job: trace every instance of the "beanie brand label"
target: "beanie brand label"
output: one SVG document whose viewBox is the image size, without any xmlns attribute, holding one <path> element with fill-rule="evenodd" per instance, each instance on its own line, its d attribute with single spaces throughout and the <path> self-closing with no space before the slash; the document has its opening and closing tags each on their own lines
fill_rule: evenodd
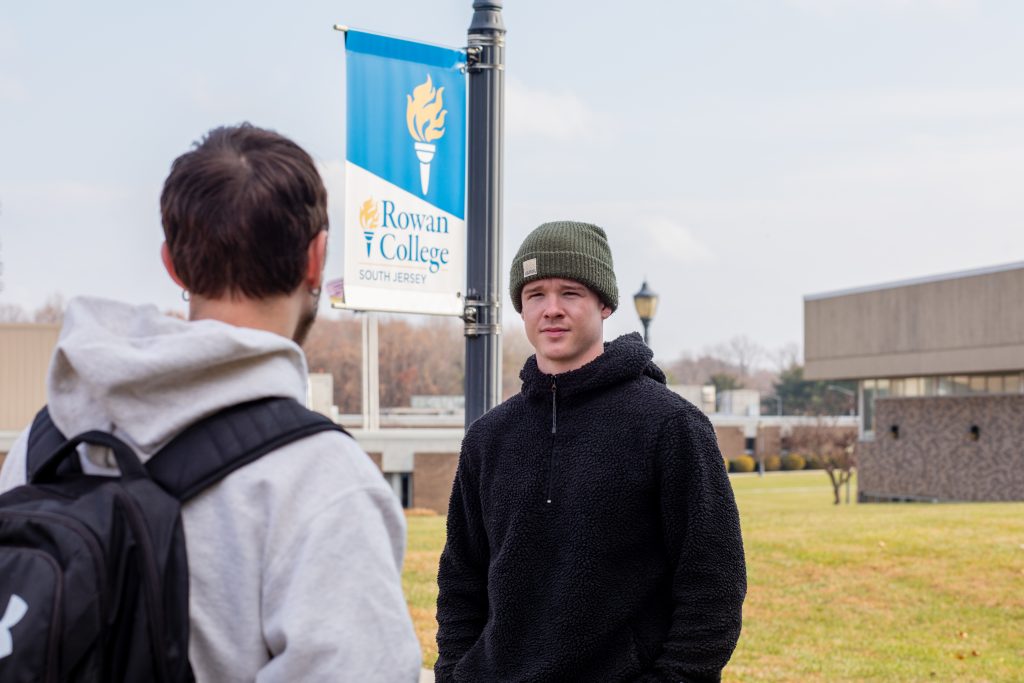
<svg viewBox="0 0 1024 683">
<path fill-rule="evenodd" d="M 537 274 L 537 258 L 532 258 L 524 261 L 522 265 L 523 269 L 523 277 L 529 277 L 533 276 Z"/>
</svg>

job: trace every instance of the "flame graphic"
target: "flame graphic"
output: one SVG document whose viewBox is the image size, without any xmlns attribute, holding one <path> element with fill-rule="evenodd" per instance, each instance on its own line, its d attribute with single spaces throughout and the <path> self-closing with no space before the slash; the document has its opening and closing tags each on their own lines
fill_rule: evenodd
<svg viewBox="0 0 1024 683">
<path fill-rule="evenodd" d="M 448 111 L 443 109 L 443 95 L 444 87 L 434 89 L 429 73 L 425 82 L 414 88 L 412 96 L 407 95 L 407 124 L 410 135 L 417 141 L 428 143 L 441 138 L 445 132 L 445 118 Z"/>
<path fill-rule="evenodd" d="M 360 224 L 364 230 L 373 230 L 379 227 L 379 216 L 376 204 L 371 197 L 362 204 L 359 215 Z"/>
</svg>

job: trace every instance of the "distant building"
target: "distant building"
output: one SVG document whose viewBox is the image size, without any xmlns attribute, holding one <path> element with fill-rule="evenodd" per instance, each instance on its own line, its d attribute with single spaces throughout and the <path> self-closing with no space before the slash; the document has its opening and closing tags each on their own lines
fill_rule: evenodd
<svg viewBox="0 0 1024 683">
<path fill-rule="evenodd" d="M 718 414 L 755 417 L 760 415 L 760 392 L 756 390 L 744 389 L 722 391 L 718 398 Z"/>
<path fill-rule="evenodd" d="M 994 267 L 805 297 L 805 378 L 812 380 L 857 380 L 859 388 L 858 488 L 861 501 L 904 500 L 1024 500 L 1024 262 Z"/>
<path fill-rule="evenodd" d="M 717 409 L 716 404 L 716 389 L 714 385 L 692 385 L 674 384 L 667 387 L 697 407 L 703 412 L 708 415 L 715 413 Z"/>
<path fill-rule="evenodd" d="M 1 323 L 0 328 L 0 463 L 21 431 L 30 424 L 36 413 L 46 402 L 46 377 L 51 357 L 59 335 L 59 326 L 50 324 Z"/>
</svg>

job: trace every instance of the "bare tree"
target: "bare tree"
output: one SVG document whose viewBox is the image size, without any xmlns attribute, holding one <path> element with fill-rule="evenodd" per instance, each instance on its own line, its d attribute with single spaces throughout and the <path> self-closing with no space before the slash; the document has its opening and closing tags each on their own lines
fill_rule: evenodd
<svg viewBox="0 0 1024 683">
<path fill-rule="evenodd" d="M 856 448 L 857 432 L 856 428 L 838 426 L 836 418 L 817 417 L 813 425 L 794 427 L 790 439 L 790 449 L 818 457 L 833 486 L 834 504 L 839 505 L 841 501 L 841 491 L 843 486 L 849 483 L 856 464 Z"/>
<path fill-rule="evenodd" d="M 324 316 L 318 317 L 304 345 L 308 366 L 311 372 L 326 372 L 332 374 L 334 389 L 334 402 L 341 413 L 358 413 L 361 409 L 362 390 L 361 383 L 361 322 L 352 314 L 347 314 L 341 319 Z"/>
<path fill-rule="evenodd" d="M 502 399 L 506 399 L 519 392 L 521 388 L 520 372 L 527 359 L 534 353 L 523 329 L 519 326 L 503 327 L 501 339 L 502 349 Z"/>
<path fill-rule="evenodd" d="M 745 335 L 732 337 L 726 344 L 718 346 L 718 355 L 726 359 L 737 368 L 741 377 L 746 377 L 750 375 L 754 367 L 764 355 L 764 349 L 754 341 Z"/>
<path fill-rule="evenodd" d="M 37 323 L 48 324 L 62 324 L 66 302 L 63 296 L 59 293 L 51 293 L 47 298 L 43 305 L 35 310 L 33 314 L 33 321 Z"/>
<path fill-rule="evenodd" d="M 25 310 L 20 305 L 8 303 L 4 303 L 0 305 L 0 322 L 15 323 L 29 322 L 29 317 Z"/>
<path fill-rule="evenodd" d="M 798 344 L 793 341 L 767 353 L 773 369 L 777 375 L 795 366 L 801 364 L 801 357 L 800 348 Z"/>
</svg>

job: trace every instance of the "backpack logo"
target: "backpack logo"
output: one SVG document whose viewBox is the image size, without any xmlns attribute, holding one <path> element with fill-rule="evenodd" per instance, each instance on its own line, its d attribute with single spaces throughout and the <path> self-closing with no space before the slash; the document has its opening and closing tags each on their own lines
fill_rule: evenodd
<svg viewBox="0 0 1024 683">
<path fill-rule="evenodd" d="M 13 652 L 13 641 L 11 630 L 24 617 L 28 610 L 28 605 L 21 597 L 16 594 L 12 594 L 0 623 L 0 659 L 7 657 Z"/>
</svg>

